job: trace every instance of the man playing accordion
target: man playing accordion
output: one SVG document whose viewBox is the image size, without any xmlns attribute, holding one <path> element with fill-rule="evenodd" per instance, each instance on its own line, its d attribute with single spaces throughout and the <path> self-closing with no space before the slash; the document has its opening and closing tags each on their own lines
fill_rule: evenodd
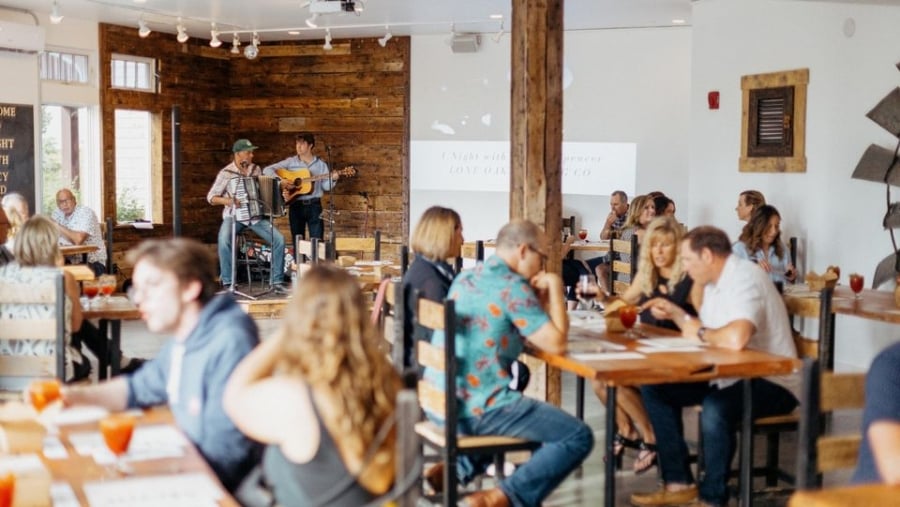
<svg viewBox="0 0 900 507">
<path fill-rule="evenodd" d="M 262 172 L 259 166 L 252 163 L 253 151 L 259 148 L 246 139 L 238 139 L 233 146 L 233 161 L 220 170 L 207 196 L 209 204 L 223 206 L 223 221 L 218 234 L 218 251 L 220 267 L 220 278 L 224 287 L 229 289 L 234 281 L 232 277 L 232 266 L 233 258 L 232 249 L 233 233 L 237 234 L 249 227 L 254 233 L 272 246 L 271 282 L 276 292 L 289 293 L 289 287 L 283 285 L 284 279 L 284 237 L 259 210 L 258 203 L 254 202 L 257 182 L 255 178 L 259 177 Z M 237 221 L 232 231 L 233 220 Z M 249 188 L 251 197 L 247 198 Z"/>
</svg>

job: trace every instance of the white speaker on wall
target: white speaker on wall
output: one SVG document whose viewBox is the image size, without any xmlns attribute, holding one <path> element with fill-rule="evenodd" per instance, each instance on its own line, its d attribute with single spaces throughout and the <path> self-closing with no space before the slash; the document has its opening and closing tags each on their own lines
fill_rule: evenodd
<svg viewBox="0 0 900 507">
<path fill-rule="evenodd" d="M 450 46 L 453 53 L 472 53 L 477 51 L 480 43 L 480 35 L 473 33 L 454 33 L 450 40 Z"/>
</svg>

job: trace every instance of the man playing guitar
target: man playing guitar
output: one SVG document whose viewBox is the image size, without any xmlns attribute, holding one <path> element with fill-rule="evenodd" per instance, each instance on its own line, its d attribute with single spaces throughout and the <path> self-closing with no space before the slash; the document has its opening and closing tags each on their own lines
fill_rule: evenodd
<svg viewBox="0 0 900 507">
<path fill-rule="evenodd" d="M 329 172 L 327 164 L 312 153 L 315 145 L 315 137 L 310 133 L 299 133 L 295 139 L 296 155 L 275 163 L 264 168 L 263 175 L 282 177 L 282 193 L 289 206 L 289 217 L 292 240 L 299 234 L 307 239 L 316 238 L 323 239 L 324 229 L 321 217 L 322 211 L 321 198 L 324 192 L 332 190 L 333 185 L 340 177 L 340 171 L 332 171 L 330 180 L 327 176 Z M 312 188 L 310 192 L 299 192 L 288 178 L 284 176 L 286 172 L 290 173 L 294 172 L 301 173 L 305 176 L 311 176 L 317 180 L 312 182 Z M 309 235 L 304 234 L 308 224 Z"/>
</svg>

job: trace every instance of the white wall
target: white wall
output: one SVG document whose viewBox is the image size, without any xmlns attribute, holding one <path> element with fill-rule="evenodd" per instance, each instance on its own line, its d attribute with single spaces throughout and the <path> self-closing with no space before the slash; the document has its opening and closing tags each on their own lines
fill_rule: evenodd
<svg viewBox="0 0 900 507">
<path fill-rule="evenodd" d="M 820 272 L 829 264 L 840 265 L 844 274 L 859 271 L 870 281 L 877 263 L 892 251 L 889 236 L 880 226 L 885 210 L 884 185 L 850 179 L 862 152 L 873 142 L 892 149 L 898 141 L 864 115 L 900 82 L 900 76 L 895 65 L 900 59 L 900 40 L 897 29 L 900 24 L 900 7 L 769 0 L 706 0 L 694 3 L 691 90 L 690 210 L 687 218 L 690 224 L 711 223 L 724 228 L 733 237 L 742 228 L 733 211 L 740 190 L 757 188 L 781 211 L 785 236 L 797 235 L 805 240 L 806 266 Z M 809 68 L 806 147 L 807 172 L 802 174 L 739 173 L 741 103 L 740 76 L 799 68 Z M 838 316 L 836 360 L 842 367 L 865 368 L 877 351 L 900 335 L 899 328 Z M 721 90 L 721 110 L 707 110 L 706 92 Z M 846 18 L 854 18 L 856 30 L 851 38 L 841 31 Z"/>
<path fill-rule="evenodd" d="M 659 189 L 674 197 L 681 209 L 687 209 L 688 193 L 686 175 L 688 164 L 688 131 L 690 63 L 690 28 L 672 28 L 566 32 L 565 41 L 564 142 L 637 142 L 637 192 Z M 417 36 L 412 39 L 411 76 L 411 140 L 474 140 L 509 141 L 510 55 L 509 37 L 504 37 L 498 45 L 485 37 L 477 54 L 453 54 L 445 43 L 445 36 Z M 415 191 L 411 193 L 410 221 L 413 228 L 424 209 L 435 204 L 453 207 L 462 215 L 465 236 L 470 239 L 491 239 L 508 219 L 508 194 L 492 192 L 455 192 Z M 576 215 L 593 236 L 599 233 L 608 209 L 608 197 L 564 195 L 563 216 Z M 435 121 L 453 127 L 455 135 L 444 134 L 432 127 Z M 492 115 L 489 127 L 480 120 L 484 114 Z"/>
</svg>

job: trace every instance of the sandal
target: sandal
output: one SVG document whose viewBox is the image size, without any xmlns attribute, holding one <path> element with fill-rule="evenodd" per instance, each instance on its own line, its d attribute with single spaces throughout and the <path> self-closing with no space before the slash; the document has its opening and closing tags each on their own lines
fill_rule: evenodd
<svg viewBox="0 0 900 507">
<path fill-rule="evenodd" d="M 630 439 L 618 433 L 614 435 L 613 442 L 613 456 L 617 459 L 622 455 L 625 448 L 637 449 L 638 450 L 643 449 L 646 444 L 640 439 Z M 604 461 L 606 461 L 608 457 L 604 456 Z"/>
<path fill-rule="evenodd" d="M 634 466 L 633 468 L 636 475 L 641 475 L 658 463 L 657 445 L 648 443 L 641 440 L 640 443 L 638 455 L 634 462 Z"/>
</svg>

